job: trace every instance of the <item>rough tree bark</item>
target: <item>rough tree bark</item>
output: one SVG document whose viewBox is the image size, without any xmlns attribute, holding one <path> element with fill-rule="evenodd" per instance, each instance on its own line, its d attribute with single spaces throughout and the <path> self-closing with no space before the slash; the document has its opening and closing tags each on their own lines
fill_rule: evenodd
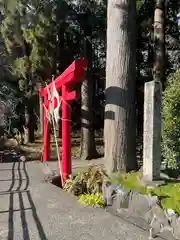
<svg viewBox="0 0 180 240">
<path fill-rule="evenodd" d="M 25 113 L 25 118 L 24 135 L 24 140 L 25 144 L 32 143 L 35 141 L 35 135 L 34 131 L 35 133 L 36 123 L 36 119 L 34 113 L 34 109 L 33 105 L 32 96 L 31 98 L 27 98 L 25 102 L 26 102 L 25 106 L 25 110 L 24 115 Z"/>
<path fill-rule="evenodd" d="M 35 141 L 35 134 L 36 122 L 36 118 L 34 112 L 34 104 L 32 91 L 30 91 L 25 95 L 27 96 L 24 102 L 25 102 L 25 107 L 24 116 L 25 120 L 24 131 L 24 140 L 25 144 L 32 143 Z"/>
<path fill-rule="evenodd" d="M 58 62 L 59 64 L 58 69 L 62 74 L 64 71 L 68 66 L 67 59 L 65 51 L 65 38 L 66 25 L 67 27 L 66 22 L 61 22 L 58 27 L 58 33 L 57 50 L 56 63 Z M 60 138 L 62 138 L 62 121 L 59 121 L 59 124 L 57 124 L 57 129 L 59 137 Z M 59 113 L 61 117 L 61 109 Z"/>
<path fill-rule="evenodd" d="M 135 111 L 136 77 L 136 48 L 135 50 L 136 34 L 135 30 L 136 22 L 136 1 L 132 0 L 108 0 L 108 11 L 107 34 L 107 50 L 106 73 L 106 88 L 105 125 L 104 129 L 105 151 L 105 165 L 108 173 L 119 171 L 125 172 L 137 169 L 136 152 L 136 115 Z"/>
<path fill-rule="evenodd" d="M 153 74 L 154 80 L 157 80 L 161 82 L 164 89 L 165 85 L 165 0 L 156 0 L 155 6 L 154 19 L 154 53 L 153 70 Z"/>
<path fill-rule="evenodd" d="M 93 89 L 92 68 L 92 33 L 91 26 L 87 24 L 84 28 L 84 52 L 85 58 L 88 62 L 88 67 L 85 78 L 82 84 L 81 89 L 81 122 L 82 126 L 81 129 L 82 133 L 81 144 L 81 159 L 85 160 L 89 160 L 95 158 L 97 158 L 99 155 L 96 150 L 95 139 L 94 140 L 93 119 L 93 113 L 92 109 L 93 103 Z"/>
</svg>

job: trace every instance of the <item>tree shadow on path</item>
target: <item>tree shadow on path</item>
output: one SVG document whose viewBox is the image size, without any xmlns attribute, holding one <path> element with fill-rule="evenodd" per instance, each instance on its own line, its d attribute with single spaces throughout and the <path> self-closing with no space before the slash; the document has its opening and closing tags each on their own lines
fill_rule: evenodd
<svg viewBox="0 0 180 240">
<path fill-rule="evenodd" d="M 4 191 L 0 192 L 0 195 L 9 195 L 9 209 L 6 211 L 1 211 L 0 214 L 9 213 L 8 222 L 8 235 L 7 240 L 11 240 L 15 239 L 14 230 L 14 224 L 15 220 L 14 216 L 14 212 L 20 212 L 21 223 L 22 227 L 22 239 L 25 240 L 30 240 L 29 229 L 28 222 L 26 216 L 26 211 L 32 211 L 32 215 L 36 226 L 39 237 L 39 239 L 43 240 L 47 240 L 47 238 L 37 212 L 33 199 L 29 190 L 28 190 L 30 182 L 30 180 L 26 166 L 26 162 L 22 162 L 15 158 L 12 164 L 12 174 L 11 172 L 12 176 L 11 183 L 7 191 Z M 14 209 L 14 205 L 15 195 L 18 195 L 19 204 L 20 208 L 18 209 Z M 26 208 L 25 209 L 23 195 L 24 197 L 26 193 L 27 197 L 27 198 L 30 205 L 30 208 Z M 17 172 L 18 174 L 18 180 L 17 177 Z M 3 180 L 6 181 L 10 181 L 8 180 Z M 21 177 L 24 176 L 23 178 Z M 16 200 L 17 202 L 17 197 Z"/>
</svg>

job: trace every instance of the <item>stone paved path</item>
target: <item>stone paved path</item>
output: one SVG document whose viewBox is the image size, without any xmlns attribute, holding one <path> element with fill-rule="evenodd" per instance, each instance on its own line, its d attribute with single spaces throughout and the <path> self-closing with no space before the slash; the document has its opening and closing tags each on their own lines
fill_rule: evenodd
<svg viewBox="0 0 180 240">
<path fill-rule="evenodd" d="M 43 174 L 41 163 L 37 162 L 19 162 L 17 158 L 17 161 L 11 162 L 0 163 L 0 240 L 34 240 L 87 240 L 148 240 L 148 233 L 108 213 L 101 209 L 94 209 L 90 207 L 86 207 L 79 204 L 76 200 L 76 198 L 64 192 L 58 188 L 44 181 L 44 172 Z"/>
</svg>

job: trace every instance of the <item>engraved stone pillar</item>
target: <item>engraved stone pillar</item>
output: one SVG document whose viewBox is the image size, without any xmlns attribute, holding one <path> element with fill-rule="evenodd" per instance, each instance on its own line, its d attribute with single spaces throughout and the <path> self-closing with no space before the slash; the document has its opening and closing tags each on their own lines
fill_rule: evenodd
<svg viewBox="0 0 180 240">
<path fill-rule="evenodd" d="M 144 125 L 143 148 L 143 178 L 147 180 L 147 181 L 160 180 L 160 175 L 161 153 L 161 147 L 160 149 L 161 141 L 161 117 L 162 95 L 162 90 L 161 83 L 158 81 L 153 81 L 145 83 L 144 106 Z"/>
</svg>

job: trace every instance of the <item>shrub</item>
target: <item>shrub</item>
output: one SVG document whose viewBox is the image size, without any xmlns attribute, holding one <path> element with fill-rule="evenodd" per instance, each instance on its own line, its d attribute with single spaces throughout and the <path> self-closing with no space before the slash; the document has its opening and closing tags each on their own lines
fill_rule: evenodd
<svg viewBox="0 0 180 240">
<path fill-rule="evenodd" d="M 107 177 L 107 175 L 103 167 L 95 167 L 91 166 L 87 171 L 83 172 L 79 172 L 75 177 L 75 178 L 68 180 L 65 184 L 63 188 L 67 191 L 74 194 L 74 195 L 78 196 L 82 194 L 90 194 L 99 193 L 101 192 L 101 188 L 104 177 Z"/>
<path fill-rule="evenodd" d="M 112 174 L 111 178 L 111 182 L 116 185 L 120 185 L 124 187 L 127 190 L 131 190 L 135 192 L 138 192 L 144 194 L 148 194 L 148 190 L 147 187 L 143 186 L 140 181 L 141 176 L 142 178 L 142 173 L 140 172 L 130 172 L 130 173 L 123 175 L 118 173 Z"/>
<path fill-rule="evenodd" d="M 176 183 L 172 182 L 174 183 L 168 183 L 165 185 L 164 185 L 157 187 L 152 191 L 154 191 L 154 195 L 158 196 L 161 202 L 161 207 L 162 205 L 163 209 L 172 209 L 179 214 L 180 214 L 180 183 Z"/>
<path fill-rule="evenodd" d="M 162 143 L 162 148 L 163 162 L 167 168 L 176 169 L 180 166 L 177 163 L 177 161 L 180 156 L 180 71 L 178 70 L 177 72 L 171 75 L 168 79 L 168 84 L 166 89 L 164 93 L 163 106 L 163 122 Z"/>
<path fill-rule="evenodd" d="M 91 205 L 93 207 L 97 207 L 95 208 L 99 207 L 102 208 L 106 205 L 105 204 L 102 198 L 102 193 L 93 193 L 91 194 L 84 194 L 80 195 L 79 202 L 86 205 Z"/>
<path fill-rule="evenodd" d="M 149 187 L 142 185 L 141 181 L 140 180 L 142 176 L 142 172 L 132 172 L 125 175 L 115 174 L 111 177 L 112 181 L 115 185 L 121 185 L 124 189 L 133 191 L 134 192 L 138 192 L 144 195 L 150 195 L 157 196 L 160 202 L 163 209 L 173 209 L 176 213 L 180 214 L 180 183 L 170 182 L 158 187 Z"/>
</svg>

